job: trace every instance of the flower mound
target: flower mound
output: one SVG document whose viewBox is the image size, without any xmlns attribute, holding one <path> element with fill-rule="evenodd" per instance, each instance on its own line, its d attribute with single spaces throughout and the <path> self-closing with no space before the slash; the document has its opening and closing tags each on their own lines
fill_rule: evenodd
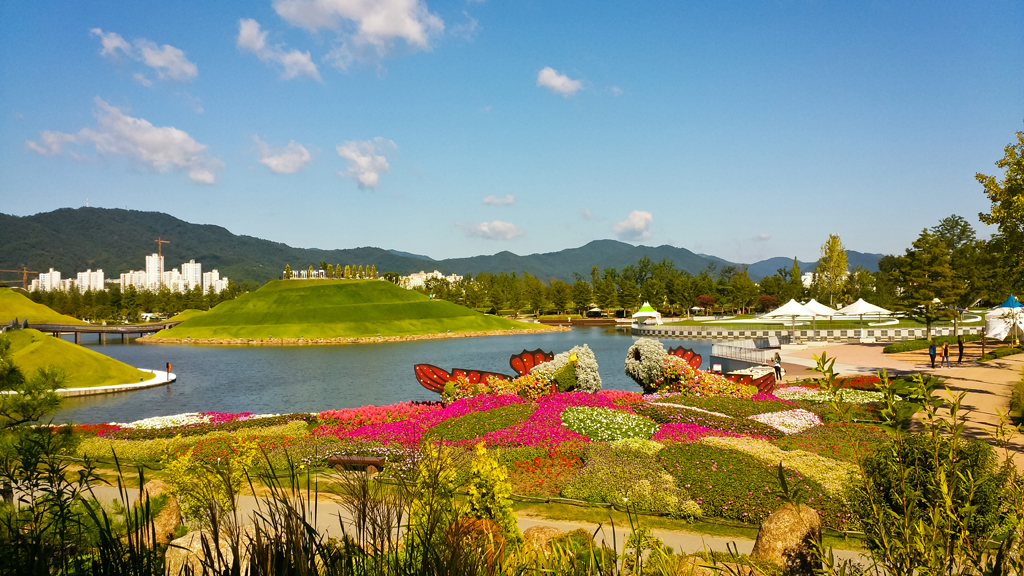
<svg viewBox="0 0 1024 576">
<path fill-rule="evenodd" d="M 854 389 L 839 389 L 834 396 L 826 390 L 793 386 L 775 391 L 775 396 L 785 400 L 800 400 L 818 403 L 828 403 L 834 401 L 856 404 L 861 404 L 885 401 L 883 392 Z M 897 401 L 903 400 L 898 395 Z"/>
<path fill-rule="evenodd" d="M 339 410 L 329 410 L 319 413 L 318 417 L 323 420 L 333 420 L 337 424 L 348 426 L 362 426 L 385 423 L 408 419 L 418 415 L 441 409 L 441 404 L 434 402 L 404 402 L 396 404 L 383 406 L 363 406 L 359 408 L 347 408 Z"/>
<path fill-rule="evenodd" d="M 662 425 L 651 439 L 655 441 L 663 443 L 674 443 L 678 442 L 689 443 L 697 442 L 706 437 L 724 437 L 747 438 L 755 438 L 768 440 L 768 438 L 713 429 L 698 425 L 692 424 L 679 424 L 672 423 Z"/>
<path fill-rule="evenodd" d="M 585 344 L 574 347 L 568 351 L 557 354 L 551 361 L 537 365 L 530 371 L 530 375 L 546 375 L 549 382 L 557 372 L 566 366 L 570 362 L 572 355 L 576 356 L 575 374 L 576 378 L 576 391 L 593 393 L 601 390 L 602 382 L 598 370 L 598 365 L 593 351 Z"/>
<path fill-rule="evenodd" d="M 822 421 L 819 416 L 809 411 L 801 409 L 795 409 L 793 410 L 761 414 L 748 417 L 756 421 L 770 426 L 787 434 L 792 434 L 797 433 L 812 427 L 822 425 Z"/>
<path fill-rule="evenodd" d="M 565 427 L 588 437 L 592 440 L 606 441 L 633 438 L 650 439 L 658 427 L 656 423 L 644 417 L 620 410 L 604 408 L 580 407 L 572 407 L 564 410 L 561 416 L 562 422 Z"/>
<path fill-rule="evenodd" d="M 577 392 L 571 392 L 540 397 L 537 401 L 537 409 L 529 419 L 502 430 L 490 433 L 480 438 L 489 446 L 511 447 L 516 446 L 529 446 L 549 448 L 558 448 L 564 445 L 581 444 L 589 442 L 589 438 L 585 435 L 575 432 L 563 426 L 561 416 L 566 409 L 574 407 L 588 407 L 624 410 L 602 395 Z"/>
</svg>

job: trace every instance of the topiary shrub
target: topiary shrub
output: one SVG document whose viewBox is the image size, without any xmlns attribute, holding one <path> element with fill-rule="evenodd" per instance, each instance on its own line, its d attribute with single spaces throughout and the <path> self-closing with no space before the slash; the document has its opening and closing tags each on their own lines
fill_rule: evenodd
<svg viewBox="0 0 1024 576">
<path fill-rule="evenodd" d="M 568 380 L 558 380 L 560 390 L 564 392 L 573 390 L 593 393 L 601 390 L 602 384 L 595 355 L 587 344 L 572 348 L 568 351 L 556 354 L 552 360 L 538 365 L 531 369 L 530 374 L 547 374 L 549 379 L 556 378 L 557 373 L 569 365 L 573 354 L 576 358 L 574 375 L 576 387 L 567 389 L 562 387 L 564 381 L 568 386 Z"/>
<path fill-rule="evenodd" d="M 512 502 L 509 498 L 512 490 L 505 467 L 487 452 L 485 445 L 481 442 L 476 447 L 475 452 L 476 456 L 472 464 L 470 472 L 467 517 L 491 520 L 500 526 L 507 543 L 522 544 L 523 538 L 518 526 L 518 520 L 512 509 Z"/>
<path fill-rule="evenodd" d="M 427 431 L 426 435 L 428 439 L 458 442 L 475 439 L 497 430 L 501 430 L 528 418 L 537 408 L 532 404 L 514 404 L 478 412 L 474 412 L 452 419 L 443 421 Z"/>
<path fill-rule="evenodd" d="M 686 491 L 676 486 L 673 477 L 664 470 L 657 460 L 656 455 L 664 446 L 648 440 L 629 439 L 592 445 L 583 468 L 561 491 L 565 497 L 595 502 L 607 502 L 653 512 L 667 513 L 679 516 L 700 516 L 700 509 L 689 497 Z"/>
<path fill-rule="evenodd" d="M 618 440 L 628 438 L 636 438 L 649 439 L 657 429 L 658 425 L 650 419 L 621 410 L 605 408 L 585 407 L 569 407 L 562 412 L 561 419 L 564 426 L 569 429 L 596 441 Z"/>
<path fill-rule="evenodd" d="M 649 338 L 639 338 L 627 351 L 625 362 L 625 372 L 629 376 L 643 388 L 645 393 L 654 393 L 657 389 L 659 379 L 662 373 L 664 360 L 667 353 L 663 346 L 659 341 Z"/>
</svg>

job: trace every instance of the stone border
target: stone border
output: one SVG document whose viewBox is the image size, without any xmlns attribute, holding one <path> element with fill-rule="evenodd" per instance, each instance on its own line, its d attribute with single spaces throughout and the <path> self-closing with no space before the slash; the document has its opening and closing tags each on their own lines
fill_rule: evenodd
<svg viewBox="0 0 1024 576">
<path fill-rule="evenodd" d="M 230 339 L 211 338 L 201 339 L 164 338 L 153 336 L 147 336 L 136 339 L 135 343 L 152 344 L 255 346 L 293 346 L 355 344 L 398 342 L 441 339 L 532 334 L 570 331 L 571 328 L 564 326 L 546 326 L 541 328 L 445 333 L 397 336 L 338 338 L 298 338 L 250 339 L 246 338 Z"/>
</svg>

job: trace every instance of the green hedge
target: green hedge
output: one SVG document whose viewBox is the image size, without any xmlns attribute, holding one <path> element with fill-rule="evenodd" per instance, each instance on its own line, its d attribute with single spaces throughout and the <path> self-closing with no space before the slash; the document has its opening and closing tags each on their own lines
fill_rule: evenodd
<svg viewBox="0 0 1024 576">
<path fill-rule="evenodd" d="M 996 349 L 978 358 L 978 362 L 982 363 L 1007 356 L 1024 353 L 1024 348 L 1010 347 L 1005 347 Z"/>
<path fill-rule="evenodd" d="M 926 339 L 919 339 L 917 340 L 912 340 L 891 344 L 884 347 L 883 353 L 895 353 L 912 351 L 926 349 L 930 347 L 930 341 Z M 957 342 L 957 337 L 953 336 L 936 336 L 932 338 L 938 347 L 947 342 L 954 346 Z M 972 334 L 969 335 L 962 335 L 965 342 L 979 341 L 982 335 Z"/>
<path fill-rule="evenodd" d="M 1020 381 L 1017 382 L 1011 394 L 1010 407 L 1011 417 L 1014 418 L 1015 423 L 1019 423 L 1024 420 L 1024 369 L 1022 369 L 1022 375 Z"/>
</svg>

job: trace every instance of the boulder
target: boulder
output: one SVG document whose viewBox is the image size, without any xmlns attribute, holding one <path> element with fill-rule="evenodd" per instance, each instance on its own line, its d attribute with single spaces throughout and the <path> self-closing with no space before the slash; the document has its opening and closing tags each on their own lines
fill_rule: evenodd
<svg viewBox="0 0 1024 576">
<path fill-rule="evenodd" d="M 178 527 L 182 525 L 181 511 L 176 498 L 170 492 L 169 486 L 164 482 L 157 480 L 151 480 L 145 484 L 139 498 L 135 500 L 134 505 L 140 505 L 142 493 L 148 493 L 151 500 L 165 494 L 168 496 L 165 504 L 153 519 L 156 542 L 160 544 L 166 544 L 175 538 Z"/>
<path fill-rule="evenodd" d="M 551 551 L 551 547 L 550 543 L 551 539 L 565 533 L 555 527 L 539 525 L 528 528 L 523 533 L 525 549 L 547 553 Z"/>
<path fill-rule="evenodd" d="M 170 542 L 165 555 L 165 574 L 172 576 L 185 573 L 185 566 L 190 566 L 191 573 L 200 574 L 211 572 L 220 573 L 230 569 L 233 557 L 231 549 L 230 537 L 222 534 L 218 542 L 222 563 L 216 558 L 206 558 L 204 551 L 204 538 L 211 553 L 215 553 L 212 532 L 204 529 L 190 532 L 184 536 Z M 246 526 L 239 540 L 240 565 L 244 574 L 244 566 L 248 563 L 247 546 L 252 534 L 252 526 Z"/>
<path fill-rule="evenodd" d="M 783 567 L 787 574 L 813 575 L 815 568 L 821 568 L 821 564 L 814 552 L 815 544 L 821 545 L 821 522 L 818 513 L 806 504 L 795 505 L 787 502 L 774 511 L 761 525 L 751 556 L 760 559 L 768 561 Z"/>
</svg>

